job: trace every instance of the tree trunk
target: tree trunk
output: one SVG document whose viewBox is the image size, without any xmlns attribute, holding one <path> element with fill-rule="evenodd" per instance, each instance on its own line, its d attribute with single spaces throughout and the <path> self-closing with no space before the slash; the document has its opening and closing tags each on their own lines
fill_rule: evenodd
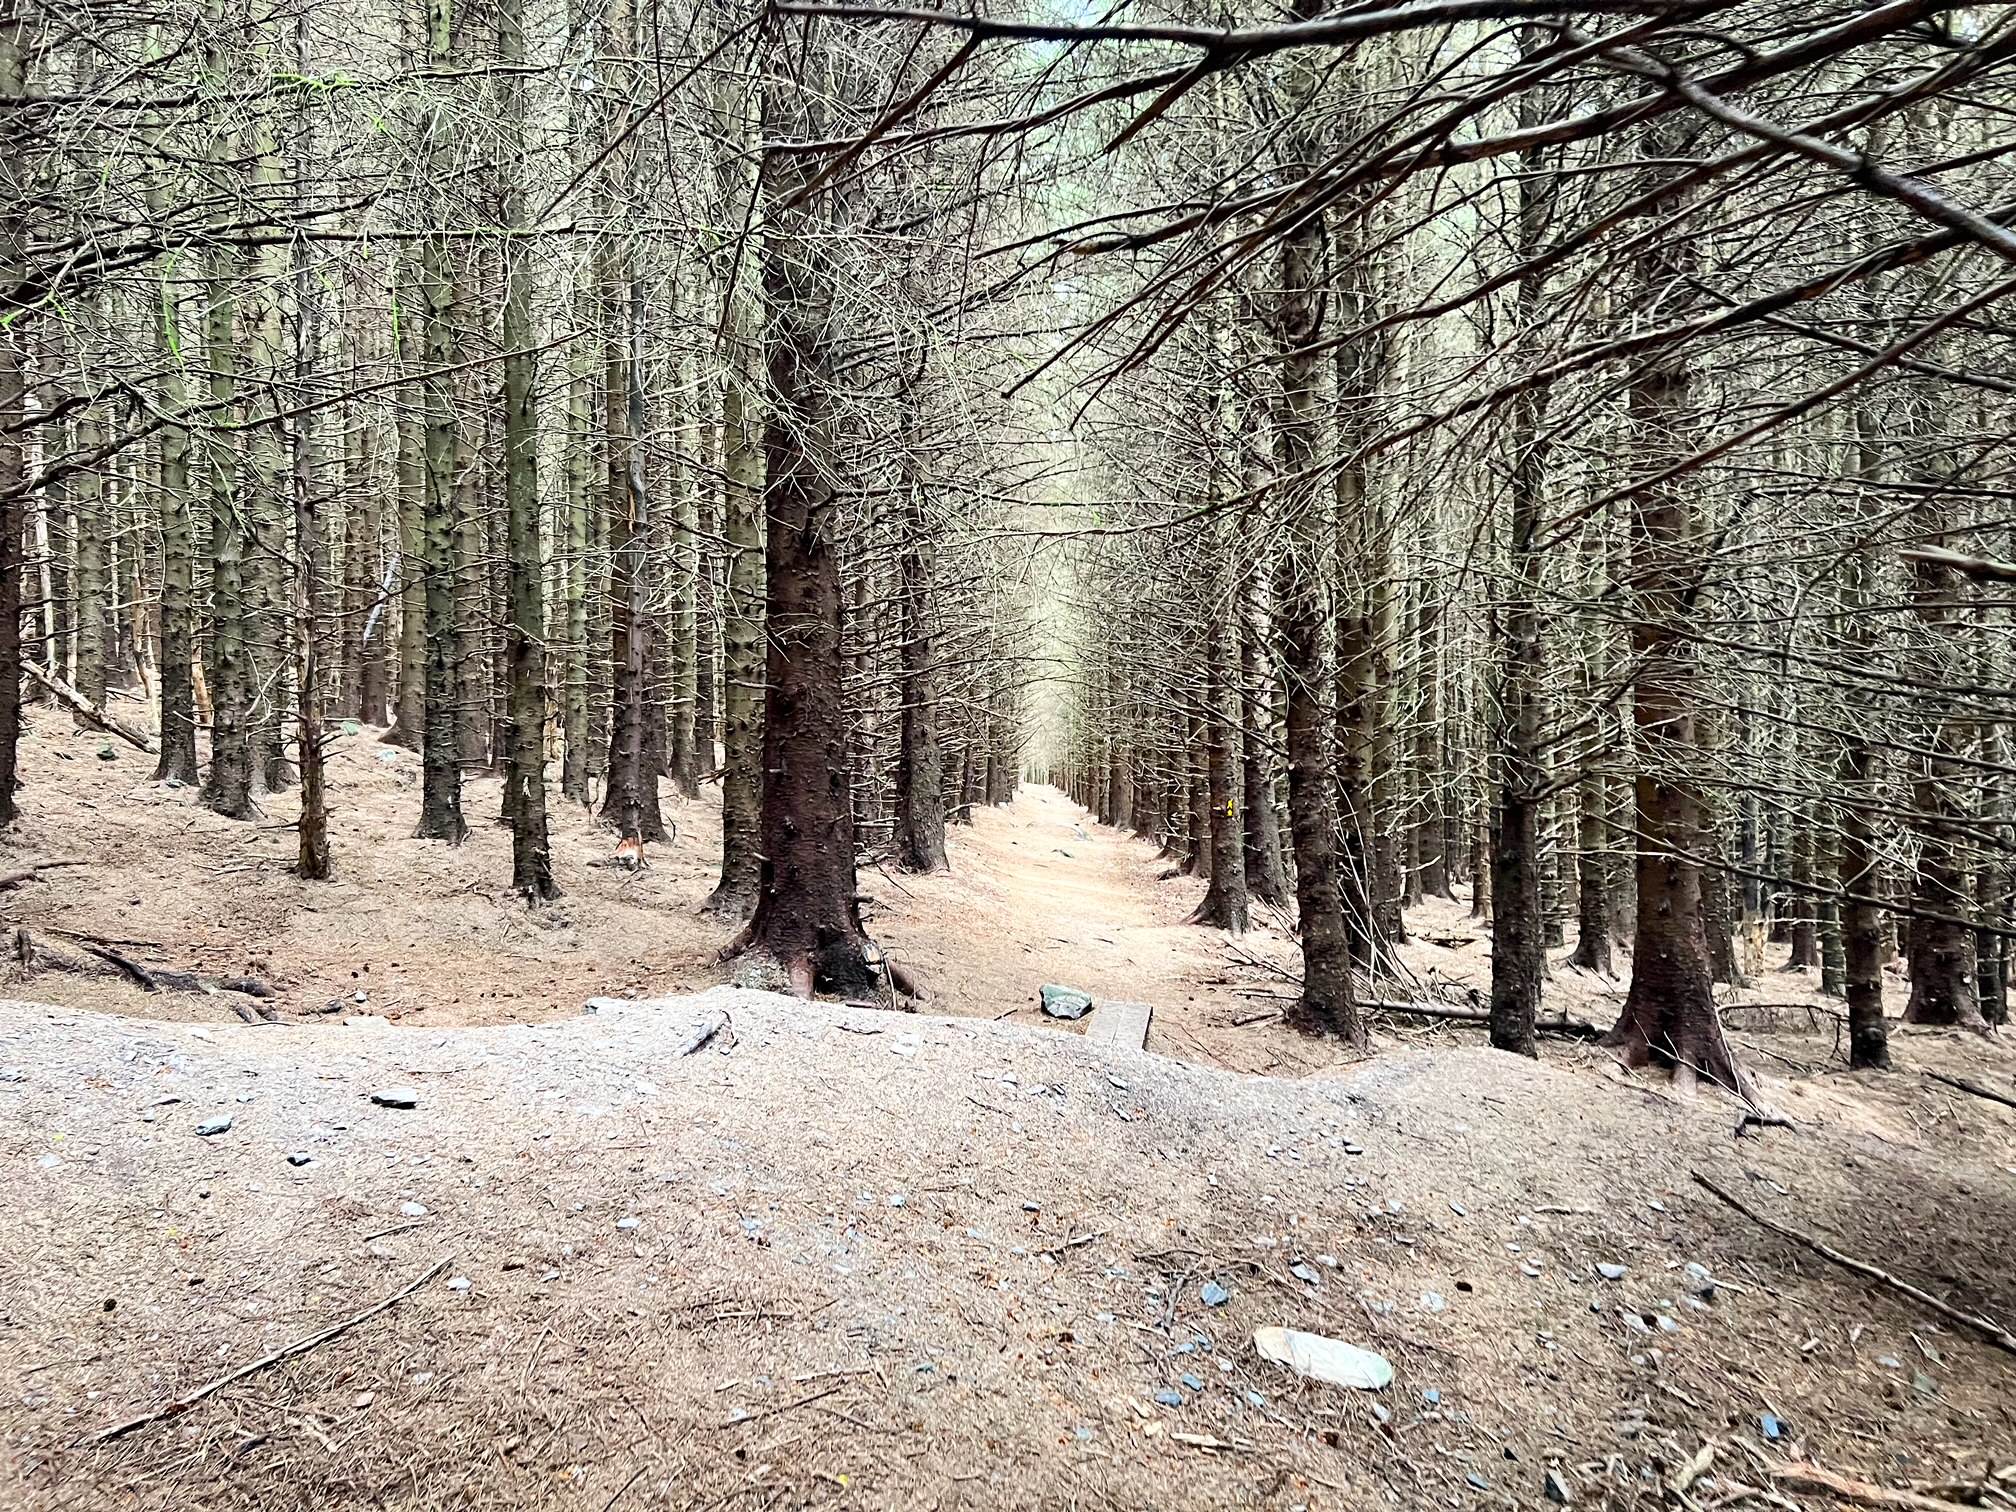
<svg viewBox="0 0 2016 1512">
<path fill-rule="evenodd" d="M 945 826 L 943 761 L 939 746 L 934 630 L 935 527 L 926 512 L 922 481 L 915 475 L 914 454 L 906 447 L 902 460 L 900 537 L 897 552 L 899 637 L 899 742 L 895 781 L 895 848 L 899 866 L 918 872 L 941 871 L 948 866 Z"/>
<path fill-rule="evenodd" d="M 23 430 L 26 408 L 24 345 L 26 334 L 11 299 L 1 309 L 7 318 L 0 328 L 0 825 L 12 824 L 17 816 L 16 787 L 21 718 L 21 622 L 24 528 L 25 524 Z M 18 100 L 27 93 L 30 57 L 26 39 L 32 7 L 12 0 L 0 10 L 0 112 L 0 139 L 8 139 L 13 153 L 22 150 L 13 138 L 23 111 L 6 109 L 6 102 Z M 25 275 L 27 220 L 23 198 L 0 196 L 0 290 L 20 288 Z"/>
<path fill-rule="evenodd" d="M 416 835 L 460 844 L 468 832 L 461 805 L 457 654 L 461 648 L 457 538 L 459 466 L 464 459 L 457 414 L 455 368 L 459 362 L 459 272 L 449 238 L 439 234 L 425 237 L 422 244 L 424 471 L 423 520 L 425 688 L 422 752 L 422 806 Z M 425 12 L 430 67 L 444 70 L 459 49 L 452 0 L 430 0 Z M 428 123 L 423 151 L 445 158 L 451 150 L 452 124 L 442 117 L 448 106 L 437 101 Z M 435 228 L 446 228 L 447 206 L 433 206 Z M 436 183 L 434 194 L 445 194 L 445 184 Z"/>
<path fill-rule="evenodd" d="M 1323 554 L 1330 541 L 1322 508 L 1318 364 L 1326 229 L 1322 212 L 1311 210 L 1287 231 L 1280 246 L 1275 336 L 1281 356 L 1281 390 L 1275 441 L 1284 539 L 1276 565 L 1275 599 L 1282 674 L 1286 687 L 1286 735 L 1290 818 L 1303 956 L 1302 991 L 1287 1016 L 1303 1032 L 1337 1035 L 1356 1048 L 1367 1043 L 1351 976 L 1351 944 L 1343 909 L 1329 753 L 1334 720 L 1326 663 L 1329 612 L 1323 587 Z M 1310 170 L 1327 155 L 1312 114 L 1289 114 L 1290 160 Z M 1296 77 L 1296 100 L 1311 106 L 1319 79 L 1310 64 Z M 1297 20 L 1321 14 L 1323 0 L 1296 0 Z"/>
<path fill-rule="evenodd" d="M 561 895 L 552 874 L 545 786 L 544 556 L 540 526 L 537 391 L 531 250 L 526 240 L 508 236 L 503 243 L 504 273 L 502 392 L 506 522 L 506 717 L 513 890 L 533 905 Z M 526 218 L 522 178 L 526 127 L 524 0 L 497 0 L 498 115 L 504 137 L 501 221 L 507 230 L 522 228 Z"/>
<path fill-rule="evenodd" d="M 766 236 L 763 259 L 769 404 L 764 431 L 768 661 L 763 730 L 762 853 L 759 894 L 747 937 L 783 965 L 792 990 L 805 997 L 819 989 L 848 997 L 872 993 L 878 985 L 858 912 L 841 647 L 842 595 L 836 524 L 833 375 L 830 359 L 832 272 L 825 262 L 834 197 L 829 190 L 807 201 L 808 159 L 767 151 L 769 141 L 813 136 L 808 101 L 795 82 L 775 77 L 766 82 L 763 173 Z"/>
<path fill-rule="evenodd" d="M 1639 490 L 1632 495 L 1630 576 L 1637 853 L 1633 969 L 1625 1005 L 1604 1043 L 1621 1049 L 1626 1065 L 1640 1066 L 1655 1058 L 1674 1067 L 1676 1084 L 1688 1091 L 1701 1075 L 1741 1091 L 1747 1084 L 1730 1051 L 1714 1003 L 1699 867 L 1700 807 L 1696 794 L 1696 712 L 1708 703 L 1684 621 L 1702 570 L 1687 479 Z M 1651 473 L 1688 449 L 1681 430 L 1692 404 L 1689 354 L 1675 349 L 1646 359 L 1629 380 L 1628 405 L 1637 446 L 1631 465 Z M 1670 263 L 1656 250 L 1641 258 L 1639 303 L 1647 320 L 1662 320 L 1695 301 L 1691 265 Z M 1658 161 L 1680 156 L 1684 144 L 1656 132 L 1647 142 L 1648 156 Z M 1653 203 L 1652 216 L 1673 216 L 1683 210 L 1682 191 L 1667 191 Z"/>
</svg>

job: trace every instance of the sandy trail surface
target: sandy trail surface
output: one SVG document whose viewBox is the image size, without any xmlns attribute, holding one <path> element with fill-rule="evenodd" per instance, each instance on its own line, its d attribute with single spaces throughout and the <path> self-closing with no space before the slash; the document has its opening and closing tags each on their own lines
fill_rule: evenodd
<svg viewBox="0 0 2016 1512">
<path fill-rule="evenodd" d="M 595 866 L 608 837 L 569 813 L 555 835 L 567 904 L 536 920 L 501 895 L 503 836 L 486 826 L 460 851 L 405 839 L 413 792 L 367 741 L 340 752 L 339 884 L 311 890 L 284 873 L 285 830 L 224 824 L 66 735 L 42 735 L 29 820 L 0 863 L 84 851 L 91 864 L 0 895 L 9 920 L 58 939 L 96 933 L 160 962 L 272 973 L 284 1024 L 243 1025 L 225 1000 L 39 971 L 0 1010 L 0 1418 L 9 1506 L 1309 1507 L 1540 1506 L 1552 1468 L 1584 1506 L 1666 1505 L 1665 1482 L 1712 1440 L 1715 1462 L 1687 1493 L 1704 1509 L 1757 1487 L 1802 1508 L 1829 1505 L 1786 1468 L 1803 1460 L 1900 1491 L 1987 1480 L 2016 1461 L 2007 1354 L 1751 1225 L 1694 1184 L 1693 1172 L 1979 1313 L 2016 1315 L 2004 1251 L 2016 1208 L 2016 1113 L 1925 1079 L 1938 1068 L 2016 1089 L 2007 1047 L 1933 1032 L 1898 1035 L 1899 1074 L 1877 1079 L 1834 1068 L 1835 1021 L 1802 977 L 1775 973 L 1745 994 L 1740 1042 L 1792 1127 L 1734 1139 L 1737 1108 L 1712 1093 L 1684 1103 L 1583 1045 L 1550 1042 L 1539 1065 L 1481 1049 L 1468 1031 L 1382 1026 L 1376 1055 L 1354 1062 L 1261 1020 L 1279 980 L 1220 935 L 1183 924 L 1199 885 L 1043 790 L 959 832 L 950 876 L 863 875 L 877 935 L 933 982 L 935 1012 L 893 1015 L 718 986 L 720 930 L 692 915 L 710 880 L 707 804 L 681 807 L 682 839 L 635 879 Z M 1275 1323 L 1329 1334 L 1385 1353 L 1397 1378 L 1377 1395 L 1302 1382 L 1255 1354 L 1253 1329 Z M 1051 979 L 1158 1005 L 1148 1052 L 1103 1047 L 1033 1014 L 1034 988 Z M 171 1416 L 102 1442 L 102 1432 L 364 1310 L 446 1263 L 402 1303 Z M 1460 904 L 1420 910 L 1412 969 L 1459 987 L 1489 964 Z M 1620 984 L 1557 972 L 1554 999 L 1598 1018 Z M 1293 960 L 1283 939 L 1261 932 L 1236 946 L 1258 962 Z M 719 1013 L 732 1022 L 691 1057 L 677 1050 Z M 701 990 L 581 1011 L 586 998 Z"/>
</svg>

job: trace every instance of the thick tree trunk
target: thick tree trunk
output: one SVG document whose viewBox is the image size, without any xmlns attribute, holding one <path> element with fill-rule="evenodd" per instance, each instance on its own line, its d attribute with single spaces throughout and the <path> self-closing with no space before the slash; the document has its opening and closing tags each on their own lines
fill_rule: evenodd
<svg viewBox="0 0 2016 1512">
<path fill-rule="evenodd" d="M 764 431 L 768 659 L 762 747 L 761 862 L 759 895 L 746 937 L 781 963 L 793 990 L 803 997 L 822 990 L 850 997 L 874 993 L 878 984 L 858 912 L 841 647 L 842 594 L 836 518 L 830 268 L 825 263 L 831 193 L 804 202 L 808 159 L 765 151 L 763 166 L 767 234 L 763 254 L 769 406 Z M 765 141 L 812 135 L 805 99 L 795 82 L 775 77 L 765 85 Z"/>
<path fill-rule="evenodd" d="M 1322 213 L 1310 211 L 1288 230 L 1280 245 L 1275 336 L 1282 356 L 1276 445 L 1284 539 L 1276 565 L 1275 602 L 1282 674 L 1285 684 L 1289 804 L 1303 959 L 1301 995 L 1288 1012 L 1289 1021 L 1305 1032 L 1336 1035 L 1355 1047 L 1367 1043 L 1351 976 L 1351 941 L 1343 910 L 1330 756 L 1334 716 L 1326 658 L 1330 613 L 1323 586 L 1323 557 L 1331 542 L 1322 507 L 1318 368 L 1326 229 Z M 1291 160 L 1309 168 L 1326 155 L 1314 120 L 1290 113 Z M 1318 78 L 1305 70 L 1296 79 L 1298 102 L 1310 104 Z M 1296 0 L 1295 17 L 1308 19 L 1322 12 L 1321 0 Z"/>
<path fill-rule="evenodd" d="M 1605 1040 L 1633 1067 L 1657 1059 L 1674 1067 L 1676 1084 L 1686 1091 L 1701 1075 L 1741 1091 L 1748 1086 L 1730 1051 L 1714 1002 L 1698 855 L 1702 837 L 1701 810 L 1696 793 L 1697 713 L 1707 702 L 1685 622 L 1703 568 L 1686 480 L 1641 490 L 1631 497 L 1631 587 L 1636 827 L 1636 922 L 1631 980 L 1623 1010 Z M 1637 446 L 1631 465 L 1652 473 L 1688 447 L 1681 429 L 1692 403 L 1688 353 L 1671 351 L 1646 359 L 1629 382 L 1629 409 Z M 1641 261 L 1639 303 L 1647 319 L 1665 319 L 1696 301 L 1691 267 L 1648 252 Z M 1655 133 L 1647 142 L 1648 156 L 1662 160 L 1678 156 L 1684 144 Z M 1671 216 L 1684 208 L 1679 191 L 1661 194 L 1650 213 Z"/>
</svg>

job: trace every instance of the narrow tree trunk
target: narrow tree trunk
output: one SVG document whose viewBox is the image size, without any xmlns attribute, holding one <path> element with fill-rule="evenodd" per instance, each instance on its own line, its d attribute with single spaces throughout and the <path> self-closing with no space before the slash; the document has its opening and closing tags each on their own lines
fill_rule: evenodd
<svg viewBox="0 0 2016 1512">
<path fill-rule="evenodd" d="M 552 872 L 545 784 L 545 697 L 544 554 L 541 537 L 538 468 L 537 364 L 530 243 L 520 237 L 507 237 L 503 245 L 505 297 L 502 312 L 502 390 L 506 523 L 506 717 L 513 890 L 534 905 L 560 896 Z M 499 118 L 504 138 L 501 221 L 507 231 L 523 228 L 526 214 L 523 184 L 526 114 L 524 0 L 497 0 L 497 31 Z"/>
<path fill-rule="evenodd" d="M 739 243 L 744 261 L 728 281 L 734 288 L 722 321 L 726 344 L 721 402 L 723 536 L 726 555 L 722 606 L 722 849 L 720 877 L 705 907 L 721 919 L 745 919 L 756 905 L 761 873 L 764 758 L 766 561 L 763 439 L 758 364 L 762 336 L 760 312 L 752 309 L 750 291 L 761 246 L 760 200 L 741 162 L 724 167 L 731 218 L 753 228 Z M 753 150 L 757 138 L 746 99 L 733 100 L 730 140 Z"/>
<path fill-rule="evenodd" d="M 25 511 L 22 490 L 25 472 L 23 441 L 26 408 L 25 331 L 11 300 L 0 307 L 7 318 L 0 326 L 0 825 L 11 824 L 17 816 L 17 773 L 21 718 L 21 610 Z M 26 34 L 33 8 L 19 0 L 8 0 L 0 9 L 0 109 L 8 117 L 0 122 L 0 139 L 11 139 L 22 112 L 6 108 L 27 93 L 30 58 Z M 0 197 L 0 290 L 20 288 L 25 280 L 27 225 L 24 200 L 11 196 Z"/>
<path fill-rule="evenodd" d="M 931 872 L 947 868 L 942 759 L 939 744 L 934 629 L 935 526 L 927 514 L 922 481 L 915 475 L 914 456 L 906 449 L 902 461 L 900 538 L 897 552 L 899 637 L 899 742 L 895 781 L 895 848 L 899 864 L 912 871 Z"/>
<path fill-rule="evenodd" d="M 202 795 L 203 804 L 225 817 L 246 820 L 256 816 L 251 798 L 252 754 L 248 726 L 252 674 L 245 639 L 247 608 L 245 559 L 251 540 L 237 495 L 238 445 L 235 431 L 213 430 L 205 440 L 210 519 L 210 630 L 205 669 L 211 700 L 211 760 Z M 222 250 L 210 252 L 205 338 L 209 371 L 208 411 L 213 422 L 231 419 L 237 396 L 234 291 L 235 254 Z"/>
<path fill-rule="evenodd" d="M 460 844 L 468 832 L 461 805 L 457 654 L 461 650 L 457 545 L 459 466 L 465 459 L 456 409 L 460 291 L 454 250 L 446 235 L 429 235 L 422 242 L 422 288 L 426 372 L 422 382 L 425 424 L 423 521 L 425 681 L 422 800 L 417 836 Z M 426 12 L 428 62 L 437 70 L 445 69 L 458 50 L 453 0 L 430 0 Z M 426 129 L 426 152 L 449 155 L 453 126 L 444 116 L 447 105 L 437 101 Z M 446 226 L 446 205 L 434 206 L 435 227 Z"/>
</svg>

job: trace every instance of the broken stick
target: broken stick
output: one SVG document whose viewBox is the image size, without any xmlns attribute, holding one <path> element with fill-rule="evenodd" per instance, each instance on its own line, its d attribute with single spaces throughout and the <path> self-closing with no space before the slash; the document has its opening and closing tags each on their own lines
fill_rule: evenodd
<svg viewBox="0 0 2016 1512">
<path fill-rule="evenodd" d="M 106 1443 L 149 1424 L 176 1416 L 232 1384 L 264 1368 L 313 1349 L 392 1307 L 425 1285 L 455 1260 L 453 1254 L 441 1257 L 413 1282 L 368 1308 L 313 1335 L 287 1345 L 158 1408 L 96 1433 L 92 1442 Z"/>
<path fill-rule="evenodd" d="M 1692 1173 L 1694 1181 L 1753 1222 L 1807 1248 L 1838 1265 L 1892 1289 L 1983 1336 L 1990 1343 L 2016 1354 L 2016 1336 L 1984 1317 L 1964 1311 L 1870 1263 L 1850 1256 L 1807 1234 L 1759 1213 L 1697 1171 Z"/>
<path fill-rule="evenodd" d="M 1823 1492 L 1843 1500 L 1867 1505 L 1911 1509 L 1915 1512 L 1951 1512 L 1959 1504 L 1905 1490 L 1892 1489 L 1854 1480 L 1807 1463 L 1791 1463 L 1771 1471 L 1773 1478 L 1782 1485 L 1798 1490 Z"/>
<path fill-rule="evenodd" d="M 1966 1078 L 1928 1070 L 1922 1073 L 1929 1079 L 1958 1089 L 1981 1098 L 2016 1108 L 2016 1098 L 1996 1091 Z"/>
<path fill-rule="evenodd" d="M 85 696 L 68 683 L 48 672 L 33 660 L 24 658 L 21 663 L 22 670 L 51 692 L 76 715 L 90 725 L 115 735 L 145 753 L 154 754 L 156 749 L 151 736 L 137 730 L 92 704 Z"/>
<path fill-rule="evenodd" d="M 39 880 L 42 872 L 59 868 L 80 866 L 88 863 L 83 858 L 48 860 L 34 863 L 20 870 L 0 876 L 0 891 L 7 891 L 28 882 Z"/>
</svg>

